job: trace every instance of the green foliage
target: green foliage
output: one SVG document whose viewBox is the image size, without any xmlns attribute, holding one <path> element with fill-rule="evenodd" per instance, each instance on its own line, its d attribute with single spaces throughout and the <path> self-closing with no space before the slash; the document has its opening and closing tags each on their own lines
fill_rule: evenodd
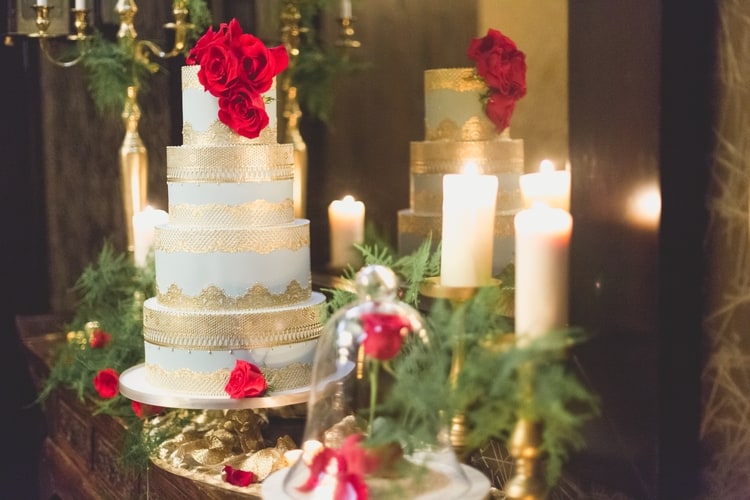
<svg viewBox="0 0 750 500">
<path fill-rule="evenodd" d="M 498 275 L 499 285 L 482 288 L 466 302 L 435 300 L 424 315 L 430 338 L 429 343 L 414 342 L 405 347 L 398 363 L 393 365 L 394 377 L 387 399 L 376 412 L 391 417 L 380 419 L 370 440 L 374 445 L 396 438 L 408 448 L 418 443 L 435 443 L 438 437 L 435 429 L 446 429 L 452 415 L 463 415 L 466 423 L 466 442 L 470 450 L 480 449 L 492 440 L 507 442 L 519 418 L 527 418 L 539 423 L 543 429 L 541 449 L 545 455 L 546 478 L 550 486 L 555 483 L 570 452 L 585 445 L 579 429 L 587 420 L 598 414 L 599 402 L 570 367 L 566 357 L 570 348 L 587 339 L 581 330 L 569 329 L 550 333 L 520 345 L 516 344 L 513 319 L 514 283 L 515 266 L 511 263 Z M 440 246 L 433 253 L 429 240 L 412 254 L 398 258 L 376 245 L 359 246 L 365 263 L 389 266 L 401 279 L 403 300 L 413 306 L 419 306 L 419 286 L 426 279 L 440 274 Z M 451 367 L 456 351 L 464 351 L 459 377 L 451 378 Z M 335 307 L 341 307 L 356 298 L 352 292 L 340 295 Z M 349 268 L 343 279 L 354 280 L 354 271 Z"/>
<path fill-rule="evenodd" d="M 333 50 L 324 46 L 320 34 L 316 28 L 320 14 L 328 7 L 329 2 L 325 0 L 297 0 L 296 5 L 300 13 L 300 24 L 304 29 L 300 36 L 300 53 L 291 71 L 291 82 L 297 87 L 300 104 L 303 110 L 324 123 L 330 120 L 335 93 L 333 89 L 335 83 L 340 77 L 363 71 L 369 67 L 368 63 L 359 62 L 351 59 L 346 52 L 334 48 Z"/>
<path fill-rule="evenodd" d="M 51 368 L 51 372 L 40 395 L 40 399 L 44 400 L 54 388 L 61 385 L 73 389 L 79 397 L 92 396 L 100 412 L 117 413 L 124 402 L 120 397 L 102 401 L 96 394 L 92 381 L 97 372 L 105 368 L 113 368 L 119 373 L 143 360 L 142 314 L 142 303 L 145 298 L 155 294 L 155 285 L 152 264 L 142 268 L 135 266 L 128 255 L 115 253 L 111 244 L 106 242 L 95 262 L 87 266 L 73 287 L 79 299 L 75 316 L 65 328 L 69 331 L 68 340 L 60 349 Z M 111 334 L 111 342 L 105 348 L 91 348 L 89 341 L 88 322 L 96 322 L 101 329 Z"/>
<path fill-rule="evenodd" d="M 113 115 L 118 116 L 122 113 L 127 95 L 127 87 L 136 86 L 140 92 L 148 92 L 150 77 L 162 69 L 161 65 L 151 61 L 143 47 L 137 48 L 127 40 L 109 40 L 99 32 L 95 32 L 87 43 L 87 51 L 83 57 L 82 64 L 88 75 L 88 88 L 98 112 L 102 115 Z M 188 36 L 187 52 L 198 37 L 201 36 L 211 21 L 211 15 L 204 0 L 186 0 L 186 4 L 190 12 L 189 21 L 195 26 Z"/>
</svg>

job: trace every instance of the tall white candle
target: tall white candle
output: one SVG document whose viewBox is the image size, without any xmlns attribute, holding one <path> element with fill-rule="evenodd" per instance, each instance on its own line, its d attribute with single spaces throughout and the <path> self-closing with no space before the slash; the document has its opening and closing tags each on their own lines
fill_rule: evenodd
<svg viewBox="0 0 750 500">
<path fill-rule="evenodd" d="M 520 187 L 525 206 L 530 207 L 536 202 L 541 201 L 552 207 L 561 208 L 569 212 L 570 199 L 571 179 L 570 170 L 555 170 L 554 165 L 548 159 L 541 162 L 539 172 L 526 174 L 520 177 Z"/>
<path fill-rule="evenodd" d="M 352 195 L 346 195 L 342 199 L 331 202 L 328 209 L 330 229 L 330 266 L 334 268 L 343 268 L 349 265 L 357 265 L 359 261 L 359 255 L 354 245 L 364 243 L 364 235 L 365 206 L 362 201 L 357 201 Z"/>
<path fill-rule="evenodd" d="M 74 8 L 77 10 L 85 10 L 86 8 L 86 0 L 75 0 L 75 4 Z"/>
<path fill-rule="evenodd" d="M 456 287 L 469 287 L 484 286 L 490 283 L 492 278 L 494 227 L 498 181 L 496 176 L 478 174 L 475 164 L 465 166 L 463 174 L 448 174 L 443 177 L 441 280 L 441 285 Z"/>
<path fill-rule="evenodd" d="M 153 245 L 154 241 L 156 226 L 163 224 L 169 221 L 167 212 L 147 206 L 144 210 L 133 215 L 134 245 L 134 260 L 137 266 L 145 266 L 148 253 Z"/>
<path fill-rule="evenodd" d="M 34 3 L 38 6 L 47 6 L 48 4 L 47 0 L 38 0 Z"/>
<path fill-rule="evenodd" d="M 352 9 L 351 0 L 341 0 L 340 5 L 340 17 L 348 19 L 352 17 Z"/>
<path fill-rule="evenodd" d="M 515 327 L 518 338 L 533 338 L 554 330 L 566 327 L 568 323 L 568 293 L 569 247 L 573 222 L 570 213 L 560 208 L 552 208 L 542 203 L 537 203 L 530 208 L 520 211 L 515 218 Z"/>
</svg>

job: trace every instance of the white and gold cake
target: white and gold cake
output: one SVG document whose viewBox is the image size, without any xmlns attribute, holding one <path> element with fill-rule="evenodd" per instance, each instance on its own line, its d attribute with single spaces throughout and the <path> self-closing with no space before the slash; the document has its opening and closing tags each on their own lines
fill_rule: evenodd
<svg viewBox="0 0 750 500">
<path fill-rule="evenodd" d="M 522 207 L 519 179 L 524 169 L 523 140 L 511 139 L 508 128 L 500 135 L 495 126 L 486 116 L 481 97 L 487 90 L 485 83 L 476 77 L 474 68 L 441 68 L 424 71 L 425 140 L 410 142 L 410 208 L 398 211 L 398 246 L 400 255 L 411 253 L 430 236 L 435 247 L 440 240 L 442 231 L 442 181 L 445 174 L 461 173 L 465 165 L 473 162 L 483 174 L 495 175 L 498 179 L 497 211 L 495 223 L 493 271 L 498 272 L 513 259 L 514 244 L 513 229 L 513 217 Z"/>
<path fill-rule="evenodd" d="M 217 119 L 218 99 L 204 90 L 197 76 L 198 64 L 182 67 L 183 145 L 167 148 L 167 176 L 170 222 L 156 228 L 154 248 L 157 294 L 144 302 L 145 378 L 153 387 L 188 396 L 228 396 L 224 389 L 237 360 L 245 360 L 261 368 L 271 390 L 281 392 L 309 385 L 314 350 L 322 327 L 325 297 L 311 289 L 309 220 L 295 219 L 293 205 L 293 146 L 277 143 L 275 86 L 265 94 L 269 125 L 253 140 L 239 135 Z"/>
</svg>

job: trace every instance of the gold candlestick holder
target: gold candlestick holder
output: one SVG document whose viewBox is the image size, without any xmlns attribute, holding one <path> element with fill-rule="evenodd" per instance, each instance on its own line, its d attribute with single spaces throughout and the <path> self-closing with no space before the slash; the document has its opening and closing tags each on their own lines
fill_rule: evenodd
<svg viewBox="0 0 750 500">
<path fill-rule="evenodd" d="M 338 17 L 339 27 L 339 36 L 336 42 L 336 46 L 346 49 L 361 48 L 361 43 L 355 39 L 355 31 L 354 29 L 355 17 Z"/>
<path fill-rule="evenodd" d="M 544 500 L 547 496 L 547 486 L 542 469 L 543 459 L 541 449 L 543 428 L 540 423 L 526 418 L 520 418 L 516 424 L 509 441 L 509 451 L 514 460 L 513 475 L 504 486 L 504 492 L 508 500 Z"/>
<path fill-rule="evenodd" d="M 280 126 L 280 142 L 294 144 L 294 174 L 293 189 L 294 211 L 295 217 L 302 218 L 306 217 L 308 158 L 307 147 L 298 127 L 302 114 L 298 98 L 298 89 L 293 83 L 291 77 L 300 54 L 300 36 L 309 30 L 301 25 L 301 14 L 295 2 L 289 1 L 285 5 L 281 12 L 280 17 L 281 26 L 280 30 L 282 42 L 289 55 L 289 67 L 280 77 L 280 87 L 283 98 L 283 105 L 282 120 Z"/>
<path fill-rule="evenodd" d="M 88 9 L 70 9 L 74 17 L 74 25 L 76 32 L 66 36 L 68 40 L 78 42 L 78 54 L 72 59 L 66 60 L 58 59 L 53 55 L 50 40 L 53 36 L 49 34 L 49 29 L 51 24 L 50 17 L 50 12 L 53 6 L 35 4 L 31 7 L 35 10 L 35 24 L 38 32 L 27 35 L 33 38 L 39 38 L 40 42 L 40 48 L 49 62 L 61 67 L 70 67 L 76 65 L 86 54 L 87 48 L 84 43 L 88 38 Z"/>
<path fill-rule="evenodd" d="M 450 301 L 455 311 L 459 314 L 463 315 L 465 303 L 475 296 L 482 287 L 464 287 L 448 286 L 443 284 L 439 277 L 432 277 L 425 280 L 420 286 L 420 292 L 423 296 L 435 299 L 442 299 Z M 459 322 L 460 327 L 455 333 L 455 342 L 452 355 L 449 379 L 452 387 L 455 388 L 465 360 L 466 342 L 466 333 L 463 327 L 462 315 Z M 451 417 L 451 423 L 449 431 L 449 439 L 452 447 L 457 456 L 464 461 L 468 452 L 466 438 L 465 416 L 460 412 Z M 500 281 L 492 278 L 486 286 L 500 286 Z"/>
</svg>

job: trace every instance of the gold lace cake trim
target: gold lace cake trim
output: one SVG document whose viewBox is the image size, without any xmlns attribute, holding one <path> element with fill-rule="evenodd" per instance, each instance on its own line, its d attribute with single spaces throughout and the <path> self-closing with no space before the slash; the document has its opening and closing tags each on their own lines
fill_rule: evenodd
<svg viewBox="0 0 750 500">
<path fill-rule="evenodd" d="M 425 237 L 432 235 L 433 241 L 438 241 L 442 235 L 442 214 L 418 214 L 409 210 L 403 210 L 398 212 L 398 234 L 413 234 L 418 236 Z M 495 216 L 494 237 L 506 237 L 514 235 L 514 218 L 516 210 L 500 212 Z"/>
<path fill-rule="evenodd" d="M 269 254 L 282 249 L 296 251 L 310 246 L 309 223 L 296 223 L 291 225 L 262 227 L 247 229 L 204 229 L 177 227 L 171 225 L 161 226 L 156 229 L 154 247 L 155 251 L 169 253 L 177 252 L 198 253 L 209 253 L 214 252 L 235 253 L 250 252 L 262 254 Z"/>
<path fill-rule="evenodd" d="M 167 147 L 167 182 L 252 182 L 294 179 L 294 165 L 293 146 L 289 144 L 246 144 L 248 145 L 202 146 L 187 145 Z"/>
<path fill-rule="evenodd" d="M 169 206 L 170 223 L 174 225 L 200 226 L 207 227 L 236 228 L 280 225 L 292 223 L 294 219 L 294 207 L 293 200 L 288 198 L 279 203 L 274 203 L 264 200 L 257 200 L 239 205 L 223 205 L 213 204 L 195 205 L 182 203 Z"/>
<path fill-rule="evenodd" d="M 442 192 L 428 192 L 422 191 L 420 192 L 412 191 L 411 196 L 411 207 L 417 212 L 431 212 L 437 214 L 442 214 L 442 209 L 443 197 Z M 497 208 L 502 209 L 505 207 L 520 207 L 521 203 L 521 199 L 520 188 L 513 191 L 498 191 L 497 200 Z"/>
<path fill-rule="evenodd" d="M 186 393 L 203 396 L 227 396 L 225 388 L 230 376 L 231 369 L 222 369 L 209 373 L 197 372 L 188 368 L 171 371 L 154 364 L 145 363 L 146 379 L 151 385 L 178 393 Z M 309 386 L 313 367 L 309 364 L 294 363 L 282 368 L 260 368 L 267 383 L 274 391 L 284 391 Z"/>
<path fill-rule="evenodd" d="M 461 173 L 463 168 L 468 161 L 473 161 L 484 174 L 523 173 L 524 167 L 523 139 L 507 140 L 500 139 L 488 141 L 411 141 L 410 146 L 410 173 L 415 174 L 438 174 Z"/>
<path fill-rule="evenodd" d="M 303 302 L 311 298 L 311 286 L 309 282 L 305 288 L 296 280 L 292 280 L 284 292 L 273 294 L 263 285 L 257 284 L 250 288 L 243 296 L 237 297 L 230 296 L 218 287 L 213 285 L 206 288 L 197 296 L 185 295 L 181 289 L 175 284 L 170 285 L 166 292 L 157 291 L 158 301 L 161 305 L 176 309 L 191 310 L 229 310 L 252 309 L 286 306 Z"/>
<path fill-rule="evenodd" d="M 474 116 L 467 119 L 462 125 L 450 119 L 445 119 L 438 124 L 437 128 L 433 129 L 429 127 L 425 126 L 425 136 L 426 140 L 464 141 L 474 141 L 487 140 L 497 135 L 495 127 L 484 117 Z"/>
<path fill-rule="evenodd" d="M 317 338 L 322 328 L 323 305 L 325 301 L 321 299 L 311 304 L 275 310 L 248 311 L 232 313 L 220 312 L 185 311 L 173 309 L 155 309 L 151 307 L 152 303 L 148 300 L 143 304 L 144 341 L 160 346 L 199 350 L 256 349 L 296 343 Z"/>
<path fill-rule="evenodd" d="M 483 80 L 479 78 L 476 72 L 473 68 L 442 68 L 436 69 L 424 70 L 424 87 L 425 93 L 436 90 L 452 90 L 458 92 L 475 92 L 482 93 L 486 91 L 487 87 Z"/>
<path fill-rule="evenodd" d="M 206 91 L 200 82 L 198 76 L 198 72 L 201 66 L 197 65 L 184 65 L 181 69 L 181 86 L 183 91 L 187 89 L 197 89 L 201 91 Z M 276 80 L 274 77 L 270 90 L 276 89 Z"/>
</svg>

